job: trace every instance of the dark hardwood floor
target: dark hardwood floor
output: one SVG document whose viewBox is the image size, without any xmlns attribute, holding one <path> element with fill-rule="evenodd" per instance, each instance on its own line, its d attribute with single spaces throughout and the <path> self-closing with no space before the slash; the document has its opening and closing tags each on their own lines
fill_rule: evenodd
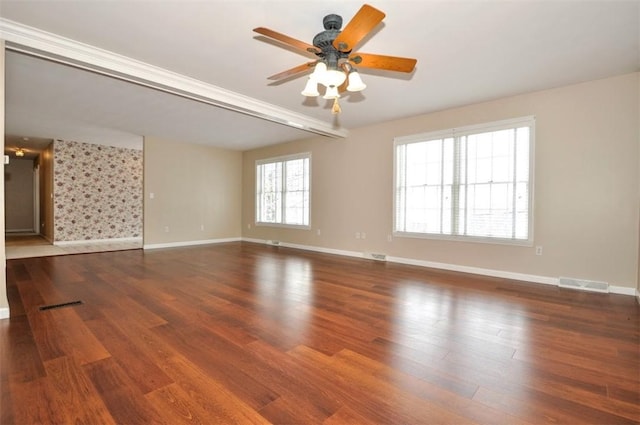
<svg viewBox="0 0 640 425">
<path fill-rule="evenodd" d="M 12 318 L 0 321 L 0 424 L 237 424 L 254 423 L 301 424 L 580 424 L 637 424 L 640 420 L 640 309 L 634 297 L 581 292 L 554 287 L 245 243 L 149 251 L 140 250 L 11 260 L 7 262 L 8 289 Z M 46 310 L 39 307 L 79 300 L 82 304 Z"/>
</svg>

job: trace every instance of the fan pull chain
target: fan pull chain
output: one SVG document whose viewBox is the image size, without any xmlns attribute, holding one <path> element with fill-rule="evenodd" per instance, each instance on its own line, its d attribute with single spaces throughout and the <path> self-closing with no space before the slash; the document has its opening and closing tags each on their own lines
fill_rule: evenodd
<svg viewBox="0 0 640 425">
<path fill-rule="evenodd" d="M 341 108 L 338 102 L 338 98 L 335 98 L 334 101 L 332 108 L 332 114 L 334 114 L 335 115 L 340 113 L 341 112 Z"/>
</svg>

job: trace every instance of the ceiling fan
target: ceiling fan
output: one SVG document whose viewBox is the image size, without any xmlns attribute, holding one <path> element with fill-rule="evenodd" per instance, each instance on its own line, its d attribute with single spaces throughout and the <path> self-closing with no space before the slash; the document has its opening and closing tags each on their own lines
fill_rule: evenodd
<svg viewBox="0 0 640 425">
<path fill-rule="evenodd" d="M 342 16 L 331 14 L 324 17 L 323 22 L 325 30 L 316 35 L 313 40 L 312 45 L 264 27 L 253 28 L 253 31 L 276 40 L 308 54 L 315 55 L 317 59 L 270 76 L 269 80 L 280 80 L 298 75 L 313 70 L 302 93 L 304 96 L 314 97 L 319 95 L 318 85 L 323 85 L 326 89 L 323 99 L 334 99 L 332 111 L 335 115 L 341 111 L 338 102 L 341 93 L 345 90 L 353 92 L 360 91 L 366 87 L 357 71 L 356 66 L 363 68 L 370 68 L 390 71 L 410 73 L 414 70 L 417 59 L 357 52 L 352 51 L 386 16 L 383 12 L 365 3 L 342 31 Z"/>
</svg>

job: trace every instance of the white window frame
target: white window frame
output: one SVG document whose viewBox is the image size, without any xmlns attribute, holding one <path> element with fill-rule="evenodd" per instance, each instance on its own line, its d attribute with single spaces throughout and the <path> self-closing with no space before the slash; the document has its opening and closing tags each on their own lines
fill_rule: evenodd
<svg viewBox="0 0 640 425">
<path fill-rule="evenodd" d="M 311 170 L 312 158 L 310 152 L 302 153 L 256 160 L 254 169 L 256 174 L 255 177 L 255 184 L 256 184 L 254 196 L 255 202 L 255 220 L 254 222 L 256 226 L 262 226 L 279 227 L 301 229 L 311 229 Z M 308 202 L 306 206 L 308 215 L 307 220 L 307 224 L 296 224 L 286 223 L 286 210 L 285 205 L 286 197 L 282 196 L 281 200 L 282 222 L 268 222 L 260 221 L 262 204 L 260 203 L 261 185 L 259 171 L 259 167 L 263 165 L 281 163 L 283 167 L 282 187 L 281 188 L 283 195 L 286 191 L 285 185 L 286 179 L 286 170 L 285 163 L 289 161 L 299 160 L 302 159 L 308 159 Z"/>
<path fill-rule="evenodd" d="M 394 138 L 393 169 L 393 229 L 392 234 L 396 237 L 401 237 L 448 240 L 458 241 L 527 246 L 533 246 L 534 222 L 534 169 L 535 147 L 535 116 L 526 116 L 517 118 L 498 121 L 483 124 L 467 126 L 432 132 L 399 137 Z M 470 135 L 520 127 L 529 127 L 528 212 L 528 220 L 527 239 L 505 238 L 485 236 L 477 236 L 437 233 L 410 232 L 397 230 L 398 218 L 398 146 L 447 138 L 460 138 Z"/>
</svg>

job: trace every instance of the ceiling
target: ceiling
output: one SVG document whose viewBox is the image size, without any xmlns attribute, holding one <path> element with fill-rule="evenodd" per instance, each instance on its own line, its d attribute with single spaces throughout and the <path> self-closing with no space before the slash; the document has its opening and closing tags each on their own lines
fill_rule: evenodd
<svg viewBox="0 0 640 425">
<path fill-rule="evenodd" d="M 364 52 L 418 58 L 417 67 L 411 75 L 359 69 L 367 88 L 363 92 L 348 94 L 341 99 L 342 114 L 333 116 L 330 111 L 331 101 L 300 96 L 306 78 L 302 77 L 271 84 L 266 77 L 313 59 L 251 32 L 254 27 L 263 26 L 309 43 L 322 28 L 322 18 L 331 12 L 342 15 L 346 24 L 363 3 L 359 1 L 332 0 L 314 1 L 226 0 L 192 1 L 59 1 L 1 0 L 0 17 L 6 22 L 18 23 L 114 53 L 256 100 L 264 104 L 322 121 L 335 130 L 352 129 L 380 122 L 523 93 L 566 85 L 640 70 L 640 1 L 371 1 L 371 5 L 387 13 L 383 22 L 356 49 Z M 43 59 L 10 50 L 6 57 L 6 132 L 15 142 L 24 138 L 60 139 L 139 147 L 144 135 L 173 140 L 242 150 L 309 137 L 312 133 L 293 127 Z"/>
</svg>

